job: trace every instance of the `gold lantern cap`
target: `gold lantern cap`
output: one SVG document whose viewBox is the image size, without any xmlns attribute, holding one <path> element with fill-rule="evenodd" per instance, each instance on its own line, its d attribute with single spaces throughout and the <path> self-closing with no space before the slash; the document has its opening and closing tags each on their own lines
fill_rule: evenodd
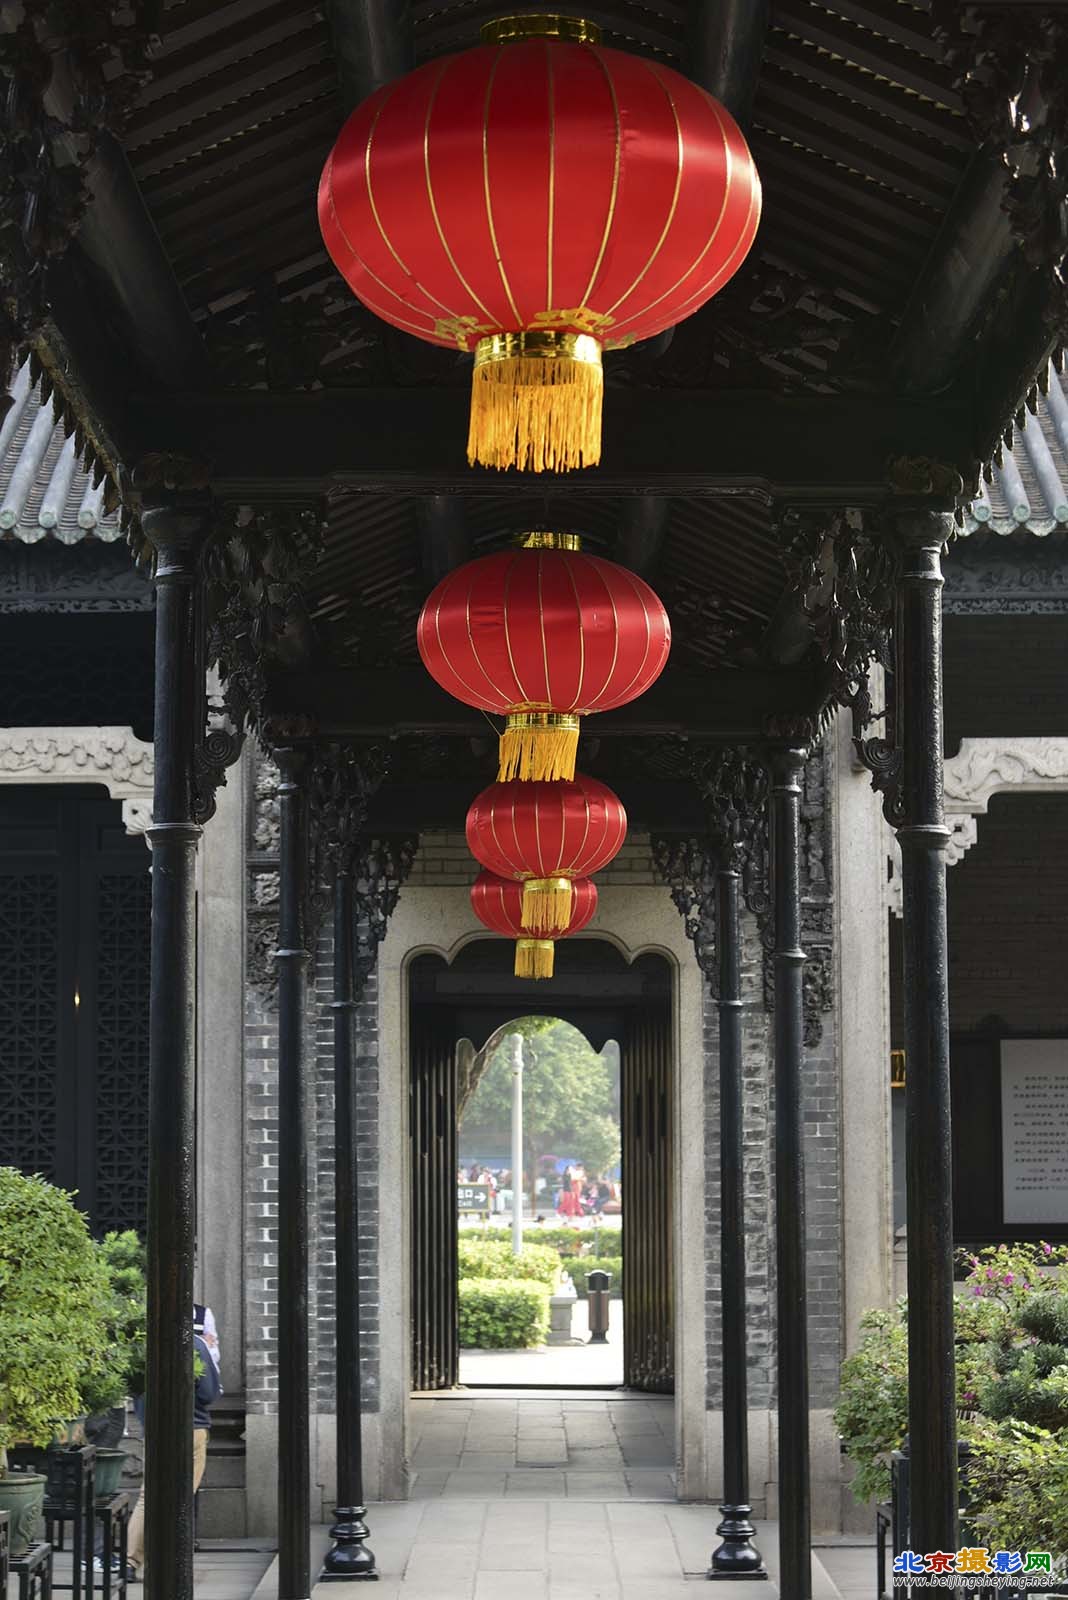
<svg viewBox="0 0 1068 1600">
<path fill-rule="evenodd" d="M 536 550 L 541 549 L 580 552 L 582 548 L 582 537 L 579 533 L 551 530 L 531 530 L 517 536 L 516 543 L 520 548 Z"/>
<path fill-rule="evenodd" d="M 600 26 L 585 19 L 549 13 L 551 14 L 516 14 L 503 17 L 482 25 L 480 32 L 483 43 L 500 44 L 534 38 L 554 38 L 570 42 L 599 44 L 603 35 Z"/>
</svg>

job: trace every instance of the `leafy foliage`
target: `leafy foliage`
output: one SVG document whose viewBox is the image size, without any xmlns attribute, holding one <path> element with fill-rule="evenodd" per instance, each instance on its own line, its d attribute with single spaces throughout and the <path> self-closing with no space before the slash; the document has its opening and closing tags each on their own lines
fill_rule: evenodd
<svg viewBox="0 0 1068 1600">
<path fill-rule="evenodd" d="M 1068 1297 L 1061 1289 L 1061 1270 L 1068 1259 L 1068 1248 L 1041 1243 L 991 1246 L 964 1257 L 968 1272 L 963 1294 L 954 1300 L 957 1402 L 962 1410 L 981 1414 L 961 1430 L 967 1438 L 985 1442 L 996 1457 L 996 1441 L 1003 1441 L 1016 1463 L 1017 1477 L 997 1478 L 992 1459 L 983 1454 L 975 1482 L 975 1499 L 985 1517 L 1015 1516 L 1009 1502 L 1028 1481 L 1046 1439 L 1057 1439 L 1050 1470 L 1058 1472 L 1062 1437 L 1068 1437 Z M 902 1300 L 895 1312 L 871 1311 L 862 1320 L 861 1346 L 843 1365 L 840 1400 L 835 1412 L 836 1425 L 857 1468 L 853 1490 L 859 1501 L 889 1493 L 889 1454 L 901 1445 L 908 1427 L 907 1303 Z M 997 1548 L 1019 1548 L 1019 1542 L 1002 1542 L 999 1534 Z M 1030 1547 L 1037 1547 L 1038 1536 L 1028 1523 Z M 995 1498 L 1004 1490 L 1004 1506 Z"/>
<path fill-rule="evenodd" d="M 459 1341 L 462 1348 L 505 1349 L 527 1348 L 543 1343 L 547 1337 L 549 1322 L 549 1289 L 542 1284 L 524 1280 L 472 1278 L 460 1280 L 458 1287 L 459 1313 Z"/>
<path fill-rule="evenodd" d="M 11 1168 L 0 1168 L 0 1465 L 8 1446 L 18 1442 L 47 1445 L 57 1423 L 80 1413 L 83 1391 L 106 1372 L 111 1295 L 106 1265 L 89 1236 L 86 1223 L 69 1194 L 36 1177 L 28 1177 Z"/>
<path fill-rule="evenodd" d="M 576 1257 L 622 1254 L 622 1230 L 621 1226 L 595 1226 L 587 1228 L 561 1227 L 535 1227 L 523 1229 L 524 1245 L 549 1246 L 556 1250 L 565 1264 Z M 458 1230 L 458 1239 L 493 1239 L 499 1236 L 499 1230 L 482 1227 L 467 1227 Z"/>
<path fill-rule="evenodd" d="M 509 1241 L 492 1239 L 483 1241 L 461 1240 L 458 1246 L 459 1276 L 461 1281 L 474 1278 L 509 1279 L 528 1279 L 541 1283 L 550 1290 L 555 1289 L 560 1277 L 560 1257 L 555 1250 L 542 1246 L 525 1244 L 521 1256 L 514 1256 Z"/>
<path fill-rule="evenodd" d="M 90 1414 L 102 1412 L 129 1396 L 144 1392 L 146 1297 L 143 1245 L 134 1230 L 107 1233 L 95 1248 L 107 1271 L 110 1293 L 107 1326 L 106 1368 L 87 1382 L 82 1395 L 83 1409 Z"/>
<path fill-rule="evenodd" d="M 858 1348 L 842 1365 L 840 1400 L 833 1418 L 856 1470 L 853 1485 L 854 1496 L 862 1502 L 874 1497 L 885 1498 L 890 1488 L 889 1453 L 900 1446 L 908 1426 L 907 1366 L 907 1334 L 901 1307 L 897 1313 L 870 1310 L 861 1320 L 861 1340 Z"/>
<path fill-rule="evenodd" d="M 989 1422 L 981 1419 L 970 1431 L 971 1455 L 966 1469 L 968 1491 L 973 1508 L 968 1515 L 980 1541 L 990 1548 L 1011 1550 L 1046 1549 L 1063 1558 L 1068 1552 L 1068 1432 L 1053 1433 L 1024 1421 Z"/>
<path fill-rule="evenodd" d="M 520 1033 L 524 1038 L 524 1169 L 529 1179 L 534 1173 L 537 1156 L 555 1148 L 584 1162 L 590 1173 L 602 1172 L 616 1163 L 620 1154 L 620 1131 L 616 1113 L 615 1072 L 605 1056 L 594 1051 L 579 1031 L 561 1020 L 534 1017 L 510 1024 L 489 1056 L 488 1063 L 462 1114 L 462 1132 L 465 1144 L 494 1143 L 507 1147 L 511 1122 L 512 1084 L 508 1034 Z"/>
</svg>

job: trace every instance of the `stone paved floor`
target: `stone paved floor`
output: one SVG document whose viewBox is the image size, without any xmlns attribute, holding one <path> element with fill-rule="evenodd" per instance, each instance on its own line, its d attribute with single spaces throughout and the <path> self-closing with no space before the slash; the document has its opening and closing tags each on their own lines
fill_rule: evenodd
<svg viewBox="0 0 1068 1600">
<path fill-rule="evenodd" d="M 236 1539 L 216 1542 L 217 1548 L 208 1547 L 199 1551 L 194 1558 L 194 1591 L 196 1600 L 251 1600 L 275 1559 L 274 1550 L 263 1548 L 265 1541 Z M 55 1553 L 53 1572 L 54 1580 L 70 1586 L 70 1550 Z M 143 1585 L 137 1584 L 128 1587 L 128 1600 L 140 1600 L 144 1593 Z M 17 1578 L 13 1576 L 9 1579 L 8 1600 L 17 1600 Z M 100 1595 L 100 1575 L 97 1575 L 96 1597 Z"/>
<path fill-rule="evenodd" d="M 412 1500 L 462 1496 L 483 1499 L 573 1499 L 585 1501 L 674 1501 L 674 1407 L 671 1398 L 617 1396 L 584 1398 L 566 1392 L 542 1398 L 474 1395 L 456 1390 L 447 1396 L 412 1400 Z"/>
<path fill-rule="evenodd" d="M 704 1581 L 717 1515 L 715 1507 L 671 1504 L 635 1504 L 632 1500 L 592 1503 L 566 1499 L 535 1501 L 507 1497 L 490 1500 L 441 1499 L 373 1506 L 367 1514 L 380 1577 L 374 1600 L 676 1600 L 711 1593 Z M 775 1526 L 763 1523 L 757 1530 L 771 1581 L 745 1590 L 759 1600 L 778 1600 Z M 813 1600 L 839 1600 L 838 1592 L 818 1556 L 813 1563 Z M 332 1600 L 325 1585 L 312 1590 L 316 1600 Z"/>
</svg>

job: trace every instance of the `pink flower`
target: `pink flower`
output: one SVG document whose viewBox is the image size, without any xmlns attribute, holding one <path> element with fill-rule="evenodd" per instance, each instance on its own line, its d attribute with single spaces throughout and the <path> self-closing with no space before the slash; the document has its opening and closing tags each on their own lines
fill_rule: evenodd
<svg viewBox="0 0 1068 1600">
<path fill-rule="evenodd" d="M 1052 1247 L 1048 1242 L 1044 1242 L 1042 1247 L 1044 1252 L 1047 1257 L 1052 1254 Z"/>
<path fill-rule="evenodd" d="M 1004 1274 L 1004 1283 L 1007 1285 L 1012 1285 L 1014 1281 L 1014 1274 L 1010 1273 Z"/>
<path fill-rule="evenodd" d="M 983 1293 L 982 1285 L 976 1284 L 973 1290 L 973 1294 L 978 1297 L 982 1297 Z"/>
<path fill-rule="evenodd" d="M 993 1268 L 989 1267 L 986 1270 L 986 1276 L 988 1280 L 992 1280 L 994 1276 Z"/>
</svg>

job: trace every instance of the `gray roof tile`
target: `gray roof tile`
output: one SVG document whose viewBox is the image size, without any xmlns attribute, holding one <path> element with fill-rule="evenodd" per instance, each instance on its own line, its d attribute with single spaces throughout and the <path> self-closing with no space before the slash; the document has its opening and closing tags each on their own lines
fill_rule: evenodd
<svg viewBox="0 0 1068 1600">
<path fill-rule="evenodd" d="M 991 484 L 982 484 L 979 496 L 965 509 L 962 533 L 968 535 L 984 526 L 1003 536 L 1021 528 L 1041 537 L 1068 526 L 1068 404 L 1060 376 L 1050 368 L 1048 395 L 1039 397 L 1036 415 L 1027 414 L 1024 425 L 1016 430 L 1013 451 L 1004 451 L 1002 465 L 993 467 Z"/>
<path fill-rule="evenodd" d="M 30 544 L 49 538 L 71 546 L 89 538 L 111 543 L 122 537 L 117 513 L 103 513 L 104 483 L 96 487 L 76 459 L 74 437 L 65 438 L 61 425 L 53 419 L 52 407 L 42 402 L 40 391 L 31 384 L 28 363 L 20 368 L 10 391 L 13 402 L 0 423 L 0 538 Z"/>
</svg>

